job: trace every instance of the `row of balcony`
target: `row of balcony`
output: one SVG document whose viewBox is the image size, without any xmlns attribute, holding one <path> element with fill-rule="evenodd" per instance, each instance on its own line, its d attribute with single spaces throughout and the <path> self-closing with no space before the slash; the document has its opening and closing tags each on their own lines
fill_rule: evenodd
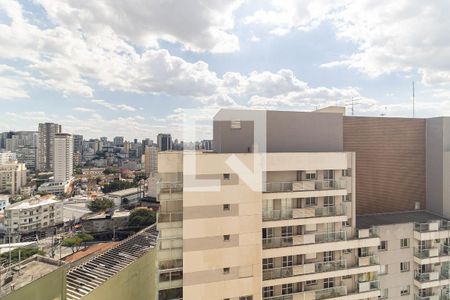
<svg viewBox="0 0 450 300">
<path fill-rule="evenodd" d="M 337 287 L 326 288 L 324 289 L 307 291 L 278 296 L 264 297 L 263 300 L 320 300 L 329 299 L 348 296 L 354 293 L 349 293 L 346 286 L 335 286 Z M 379 283 L 378 279 L 373 281 L 361 282 L 358 283 L 358 289 L 355 293 L 360 293 L 366 292 L 375 291 L 379 289 Z"/>
<path fill-rule="evenodd" d="M 309 218 L 316 217 L 320 217 L 341 216 L 346 215 L 346 205 L 336 205 L 338 206 L 324 207 L 317 207 L 295 208 L 288 208 L 280 210 L 267 210 L 263 211 L 263 221 L 283 220 L 290 219 Z"/>
<path fill-rule="evenodd" d="M 269 280 L 290 277 L 309 274 L 329 272 L 349 269 L 350 268 L 363 267 L 375 265 L 379 264 L 378 256 L 372 255 L 373 256 L 362 257 L 358 258 L 358 263 L 354 265 L 348 264 L 346 259 L 342 259 L 334 261 L 324 262 L 319 262 L 299 265 L 295 265 L 286 267 L 278 268 L 267 269 L 263 270 L 263 280 Z"/>
<path fill-rule="evenodd" d="M 330 190 L 334 190 L 347 189 L 347 181 L 343 180 L 305 180 L 301 181 L 281 182 L 270 182 L 266 183 L 263 187 L 265 192 L 269 193 L 284 192 L 310 191 Z"/>
<path fill-rule="evenodd" d="M 435 221 L 424 223 L 414 223 L 414 231 L 421 232 L 428 232 L 441 231 L 450 230 L 450 221 L 444 220 L 438 220 L 440 221 Z"/>
<path fill-rule="evenodd" d="M 414 256 L 421 259 L 442 256 L 450 256 L 450 245 L 440 245 L 440 247 L 435 247 L 423 249 L 418 248 L 414 248 Z"/>
<path fill-rule="evenodd" d="M 426 272 L 417 272 L 416 270 L 415 275 L 415 280 L 416 280 L 420 282 L 427 282 L 439 280 L 443 280 L 450 279 L 450 273 L 448 272 L 441 271 L 441 272 L 436 271 Z"/>
</svg>

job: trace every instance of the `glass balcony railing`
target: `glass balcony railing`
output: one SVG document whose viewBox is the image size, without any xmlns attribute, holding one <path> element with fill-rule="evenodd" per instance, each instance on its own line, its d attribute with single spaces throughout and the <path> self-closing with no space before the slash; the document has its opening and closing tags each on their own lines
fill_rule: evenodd
<svg viewBox="0 0 450 300">
<path fill-rule="evenodd" d="M 435 247 L 431 248 L 422 249 L 418 248 L 414 248 L 414 255 L 415 257 L 423 259 L 423 258 L 427 258 L 439 256 L 439 248 L 434 248 Z"/>
<path fill-rule="evenodd" d="M 161 182 L 158 184 L 159 192 L 162 193 L 167 193 L 182 192 L 183 190 L 183 183 L 177 182 Z"/>
<path fill-rule="evenodd" d="M 281 220 L 314 217 L 322 217 L 337 216 L 341 216 L 346 214 L 346 205 L 336 205 L 338 206 L 326 207 L 316 207 L 294 208 L 287 208 L 279 210 L 263 210 L 263 221 Z"/>
<path fill-rule="evenodd" d="M 310 299 L 321 300 L 334 298 L 338 297 L 342 297 L 347 295 L 347 291 L 346 286 L 338 286 L 324 289 L 307 291 L 294 293 L 286 295 L 282 295 L 266 297 L 262 298 L 265 300 L 282 300 L 305 299 Z"/>
<path fill-rule="evenodd" d="M 326 262 L 320 262 L 308 264 L 291 266 L 287 267 L 269 269 L 263 270 L 263 280 L 267 280 L 283 278 L 301 275 L 315 273 L 321 273 L 347 269 L 346 259 L 341 260 Z"/>
<path fill-rule="evenodd" d="M 450 230 L 450 221 L 444 220 L 440 220 L 438 221 L 431 222 L 425 223 L 414 223 L 414 230 L 418 232 L 428 232 L 439 231 Z"/>
<path fill-rule="evenodd" d="M 420 282 L 427 282 L 437 280 L 441 279 L 440 278 L 440 276 L 438 272 L 434 272 L 433 271 L 429 272 L 415 272 L 415 280 L 419 281 Z"/>
<path fill-rule="evenodd" d="M 264 188 L 264 192 L 272 193 L 275 192 L 286 192 L 303 191 L 326 190 L 331 190 L 346 189 L 347 187 L 346 181 L 342 180 L 306 180 L 302 181 L 278 182 L 269 182 L 265 183 Z"/>
<path fill-rule="evenodd" d="M 439 298 L 439 296 L 438 295 L 434 295 L 422 296 L 416 294 L 415 296 L 415 300 L 438 300 Z"/>
<path fill-rule="evenodd" d="M 342 230 L 343 231 L 331 232 L 314 233 L 308 234 L 291 236 L 283 237 L 277 237 L 263 238 L 263 249 L 278 248 L 283 247 L 296 246 L 306 244 L 323 243 L 347 240 L 347 235 L 346 231 Z"/>
</svg>

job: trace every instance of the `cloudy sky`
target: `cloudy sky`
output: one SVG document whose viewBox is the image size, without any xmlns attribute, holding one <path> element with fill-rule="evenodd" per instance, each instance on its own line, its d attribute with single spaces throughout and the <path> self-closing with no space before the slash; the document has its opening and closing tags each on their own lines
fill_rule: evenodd
<svg viewBox="0 0 450 300">
<path fill-rule="evenodd" d="M 417 0 L 376 1 L 372 0 L 339 1 L 331 0 L 226 0 L 104 0 L 90 1 L 68 0 L 0 0 L 0 131 L 37 129 L 37 122 L 50 121 L 61 123 L 64 131 L 83 134 L 88 137 L 123 135 L 128 138 L 153 138 L 159 132 L 172 132 L 177 138 L 186 119 L 202 123 L 201 137 L 211 136 L 208 121 L 220 107 L 296 110 L 311 110 L 329 105 L 347 105 L 349 113 L 352 99 L 355 103 L 355 115 L 412 116 L 412 81 L 416 86 L 416 117 L 450 115 L 450 37 L 448 33 L 450 4 L 448 0 L 423 1 Z"/>
</svg>

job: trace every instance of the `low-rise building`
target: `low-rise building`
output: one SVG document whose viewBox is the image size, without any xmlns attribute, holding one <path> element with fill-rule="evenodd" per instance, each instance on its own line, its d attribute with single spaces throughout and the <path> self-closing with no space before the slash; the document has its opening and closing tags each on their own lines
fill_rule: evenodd
<svg viewBox="0 0 450 300">
<path fill-rule="evenodd" d="M 38 192 L 58 195 L 60 194 L 67 193 L 68 190 L 70 186 L 70 181 L 65 181 L 63 182 L 47 182 L 40 185 L 38 189 Z"/>
<path fill-rule="evenodd" d="M 110 199 L 114 201 L 116 207 L 120 207 L 122 205 L 133 205 L 138 203 L 140 199 L 142 199 L 144 195 L 144 189 L 142 188 L 137 187 L 135 188 L 131 188 L 117 191 L 106 194 L 105 197 Z"/>
<path fill-rule="evenodd" d="M 3 212 L 5 208 L 9 205 L 9 195 L 0 195 L 0 212 Z"/>
<path fill-rule="evenodd" d="M 82 219 L 81 224 L 84 231 L 91 233 L 111 231 L 119 229 L 123 229 L 127 228 L 130 214 L 130 211 L 116 211 L 112 213 L 104 212 L 93 215 L 88 216 Z"/>
<path fill-rule="evenodd" d="M 22 201 L 8 206 L 5 210 L 5 229 L 12 234 L 22 234 L 40 230 L 44 228 L 57 225 L 63 223 L 63 203 L 52 198 L 46 198 L 36 197 L 31 199 Z"/>
</svg>

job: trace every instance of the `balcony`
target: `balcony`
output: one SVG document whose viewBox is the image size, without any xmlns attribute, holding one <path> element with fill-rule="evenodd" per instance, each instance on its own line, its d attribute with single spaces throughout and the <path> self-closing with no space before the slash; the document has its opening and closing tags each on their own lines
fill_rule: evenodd
<svg viewBox="0 0 450 300">
<path fill-rule="evenodd" d="M 283 237 L 272 237 L 263 239 L 263 249 L 277 248 L 295 246 L 307 244 L 312 244 L 332 242 L 339 241 L 343 241 L 347 240 L 347 236 L 346 231 L 342 230 L 342 231 L 333 232 L 315 233 L 308 234 Z"/>
<path fill-rule="evenodd" d="M 290 277 L 308 274 L 317 273 L 329 272 L 347 269 L 346 260 L 342 259 L 342 260 L 326 262 L 320 262 L 307 264 L 297 265 L 287 267 L 270 269 L 263 270 L 263 280 L 269 280 Z"/>
<path fill-rule="evenodd" d="M 414 248 L 414 256 L 421 259 L 435 257 L 439 256 L 440 252 L 439 253 L 439 248 L 435 247 L 431 248 L 422 249 L 418 248 Z"/>
<path fill-rule="evenodd" d="M 358 282 L 358 289 L 359 293 L 367 292 L 377 290 L 379 289 L 379 281 L 377 280 L 374 280 L 370 281 Z"/>
<path fill-rule="evenodd" d="M 415 296 L 415 300 L 439 300 L 439 295 L 433 295 L 425 296 L 421 296 L 416 294 Z"/>
<path fill-rule="evenodd" d="M 329 299 L 346 296 L 347 292 L 346 286 L 336 286 L 338 287 L 327 288 L 325 289 L 308 291 L 289 294 L 290 295 L 285 295 L 266 297 L 262 298 L 265 300 L 314 300 L 312 299 L 318 300 Z"/>
<path fill-rule="evenodd" d="M 450 230 L 450 221 L 442 220 L 438 221 L 437 221 L 425 223 L 414 223 L 414 231 L 421 232 L 428 232 L 441 231 Z"/>
<path fill-rule="evenodd" d="M 424 273 L 419 272 L 415 272 L 415 280 L 419 281 L 420 282 L 426 282 L 438 280 L 440 279 L 440 275 L 439 272 L 431 271 L 433 272 L 422 272 Z"/>
<path fill-rule="evenodd" d="M 285 220 L 290 219 L 310 218 L 319 217 L 324 217 L 339 216 L 346 215 L 346 209 L 345 205 L 337 205 L 339 206 L 325 207 L 315 207 L 297 208 L 278 210 L 269 210 L 263 211 L 263 221 Z"/>
<path fill-rule="evenodd" d="M 280 182 L 269 182 L 265 184 L 264 192 L 270 193 L 289 192 L 312 191 L 331 190 L 335 190 L 346 189 L 347 185 L 345 180 L 306 180 L 304 181 Z"/>
<path fill-rule="evenodd" d="M 160 193 L 169 193 L 182 192 L 183 190 L 183 183 L 177 182 L 174 183 L 170 182 L 162 182 L 164 183 L 159 183 L 158 187 Z"/>
</svg>

